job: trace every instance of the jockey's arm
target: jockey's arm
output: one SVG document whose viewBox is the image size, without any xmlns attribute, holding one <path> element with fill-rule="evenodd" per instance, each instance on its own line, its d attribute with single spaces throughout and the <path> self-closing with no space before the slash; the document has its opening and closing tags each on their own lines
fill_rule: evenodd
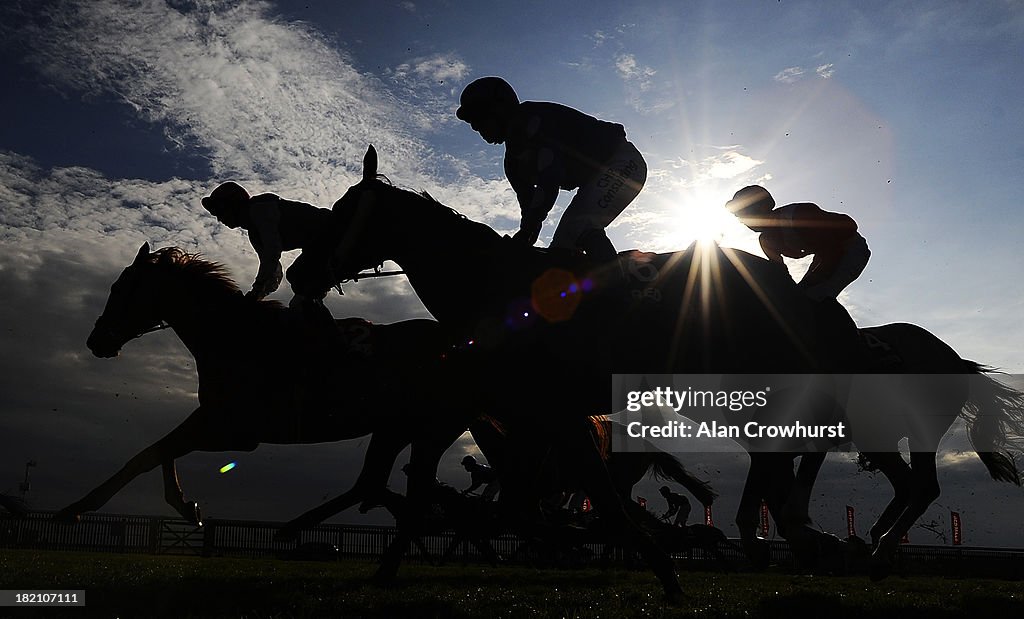
<svg viewBox="0 0 1024 619">
<path fill-rule="evenodd" d="M 553 149 L 546 147 L 539 147 L 524 152 L 512 157 L 506 157 L 505 164 L 506 175 L 517 196 L 521 211 L 521 229 L 539 229 L 544 220 L 554 205 L 560 189 L 560 182 L 564 164 Z"/>
<path fill-rule="evenodd" d="M 848 215 L 841 213 L 830 212 L 822 210 L 821 215 L 826 228 L 845 238 L 847 238 L 858 229 L 856 222 Z"/>
<path fill-rule="evenodd" d="M 262 298 L 277 290 L 283 277 L 283 272 L 280 260 L 283 250 L 279 227 L 280 219 L 280 212 L 278 206 L 273 203 L 258 203 L 252 205 L 250 211 L 250 236 L 255 250 L 260 260 L 259 269 L 252 287 L 251 295 Z"/>
<path fill-rule="evenodd" d="M 761 248 L 767 259 L 773 262 L 784 265 L 783 256 L 781 252 L 776 235 L 767 232 L 760 235 L 759 240 Z"/>
</svg>

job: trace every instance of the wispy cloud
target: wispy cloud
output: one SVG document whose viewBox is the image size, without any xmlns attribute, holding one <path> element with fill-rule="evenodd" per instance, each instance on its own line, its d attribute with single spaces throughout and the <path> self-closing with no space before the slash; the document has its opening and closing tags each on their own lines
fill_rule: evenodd
<svg viewBox="0 0 1024 619">
<path fill-rule="evenodd" d="M 805 71 L 802 67 L 795 67 L 797 66 L 784 69 L 776 74 L 773 79 L 776 81 L 784 83 L 792 83 L 800 79 L 804 75 Z"/>
<path fill-rule="evenodd" d="M 651 78 L 656 74 L 656 70 L 648 66 L 641 65 L 633 54 L 626 53 L 618 55 L 615 59 L 615 66 L 619 76 L 633 87 L 639 88 L 642 92 L 649 89 L 651 85 Z"/>
<path fill-rule="evenodd" d="M 798 66 L 794 66 L 783 69 L 776 74 L 773 78 L 775 81 L 783 83 L 794 83 L 808 76 L 808 71 L 804 67 Z M 813 71 L 813 75 L 823 79 L 828 79 L 832 77 L 836 71 L 833 62 L 817 65 Z"/>
<path fill-rule="evenodd" d="M 391 89 L 402 102 L 407 121 L 421 130 L 431 131 L 456 122 L 453 111 L 453 106 L 458 97 L 459 92 L 471 69 L 457 54 L 449 52 L 425 57 L 417 57 L 385 71 L 385 77 L 391 80 Z"/>
<path fill-rule="evenodd" d="M 396 75 L 406 76 L 410 74 L 439 83 L 463 80 L 468 74 L 469 68 L 457 55 L 450 54 L 438 54 L 427 57 L 415 59 L 409 63 L 401 65 L 395 69 Z"/>
<path fill-rule="evenodd" d="M 740 178 L 764 163 L 742 152 L 738 145 L 711 147 L 716 151 L 702 158 L 691 160 L 681 158 L 669 163 L 671 167 L 681 171 L 682 175 L 674 173 L 670 176 L 682 186 L 690 186 L 697 185 L 711 181 L 732 180 Z"/>
</svg>

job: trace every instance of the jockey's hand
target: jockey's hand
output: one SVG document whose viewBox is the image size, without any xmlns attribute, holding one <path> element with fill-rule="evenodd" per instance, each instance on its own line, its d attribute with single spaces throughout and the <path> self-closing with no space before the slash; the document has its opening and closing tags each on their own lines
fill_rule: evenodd
<svg viewBox="0 0 1024 619">
<path fill-rule="evenodd" d="M 542 225 L 540 222 L 536 223 L 525 223 L 525 221 L 520 230 L 513 235 L 513 240 L 527 247 L 533 246 L 537 242 Z"/>
</svg>

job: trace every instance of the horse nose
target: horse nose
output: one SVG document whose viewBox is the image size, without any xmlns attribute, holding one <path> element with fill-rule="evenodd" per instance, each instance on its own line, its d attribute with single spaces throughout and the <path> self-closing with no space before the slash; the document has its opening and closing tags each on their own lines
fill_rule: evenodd
<svg viewBox="0 0 1024 619">
<path fill-rule="evenodd" d="M 86 345 L 91 352 L 98 358 L 111 358 L 117 356 L 119 351 L 116 347 L 104 342 L 103 333 L 96 326 L 87 338 Z"/>
</svg>

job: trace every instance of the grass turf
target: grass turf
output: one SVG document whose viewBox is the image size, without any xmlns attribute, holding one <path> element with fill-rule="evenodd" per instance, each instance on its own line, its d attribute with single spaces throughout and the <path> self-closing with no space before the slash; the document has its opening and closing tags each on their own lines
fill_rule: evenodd
<svg viewBox="0 0 1024 619">
<path fill-rule="evenodd" d="M 742 573 L 682 572 L 679 577 L 688 597 L 683 607 L 665 607 L 657 581 L 648 571 L 540 570 L 521 567 L 403 566 L 397 583 L 387 588 L 374 587 L 368 581 L 376 566 L 363 562 L 314 563 L 271 560 L 44 552 L 0 550 L 0 590 L 85 589 L 86 608 L 0 608 L 0 616 L 21 617 L 336 617 L 340 618 L 449 617 L 519 618 L 746 617 L 908 618 L 1024 616 L 1024 583 L 1010 581 L 924 577 L 892 578 L 877 585 L 862 577 L 823 577 L 773 573 Z"/>
</svg>

